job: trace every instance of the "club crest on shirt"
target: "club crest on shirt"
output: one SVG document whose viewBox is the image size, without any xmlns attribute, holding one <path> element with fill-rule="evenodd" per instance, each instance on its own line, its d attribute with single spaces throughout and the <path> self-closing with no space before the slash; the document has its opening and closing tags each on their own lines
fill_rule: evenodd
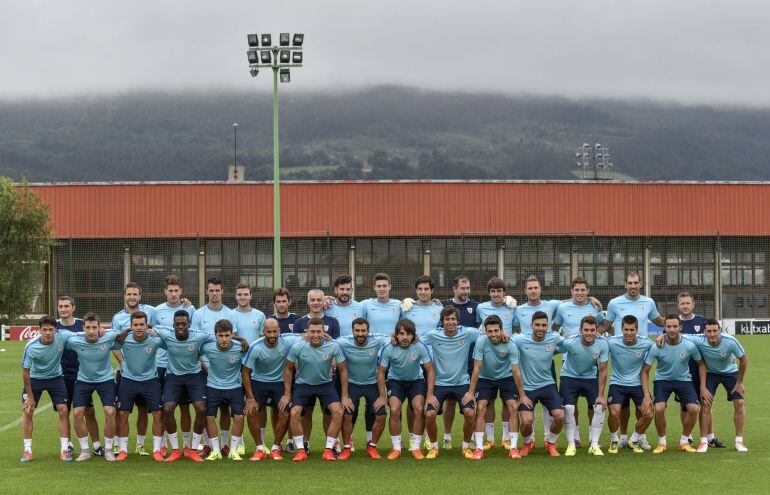
<svg viewBox="0 0 770 495">
<path fill-rule="evenodd" d="M 506 351 L 500 351 L 499 354 L 500 357 L 503 358 L 507 356 L 508 354 L 508 352 Z"/>
<path fill-rule="evenodd" d="M 147 349 L 145 349 L 148 354 L 152 352 L 152 348 L 149 346 L 147 347 L 145 348 Z"/>
<path fill-rule="evenodd" d="M 284 351 L 283 349 L 281 352 L 280 350 L 280 355 L 283 357 L 285 357 L 286 353 L 285 349 Z"/>
<path fill-rule="evenodd" d="M 329 325 L 324 325 L 324 330 L 327 334 L 328 333 L 329 327 Z"/>
<path fill-rule="evenodd" d="M 473 312 L 473 308 L 471 307 L 467 307 L 466 309 L 469 314 L 472 314 Z"/>
<path fill-rule="evenodd" d="M 551 352 L 552 348 L 553 347 L 549 344 L 545 344 L 547 345 L 545 347 L 546 351 Z"/>
<path fill-rule="evenodd" d="M 63 351 L 64 347 L 64 346 L 60 344 L 58 347 L 58 351 L 61 352 Z"/>
<path fill-rule="evenodd" d="M 592 357 L 594 360 L 598 359 L 599 355 L 599 353 L 593 353 Z"/>
<path fill-rule="evenodd" d="M 679 355 L 680 359 L 684 359 L 686 355 L 686 353 L 684 352 L 680 352 Z"/>
<path fill-rule="evenodd" d="M 107 347 L 106 343 L 102 343 L 100 347 L 102 351 L 107 349 Z"/>
<path fill-rule="evenodd" d="M 435 312 L 432 312 L 431 315 L 432 318 L 436 318 L 436 316 L 437 316 Z"/>
<path fill-rule="evenodd" d="M 375 351 L 376 350 L 373 349 L 369 350 L 369 352 L 370 356 L 374 356 L 375 355 Z"/>
<path fill-rule="evenodd" d="M 639 358 L 643 357 L 642 356 L 642 352 L 641 351 L 637 351 L 636 353 L 636 357 Z"/>
<path fill-rule="evenodd" d="M 459 347 L 462 347 L 464 344 L 464 339 L 461 339 L 459 342 Z"/>
<path fill-rule="evenodd" d="M 290 331 L 293 331 L 294 324 L 293 323 L 289 323 L 291 324 L 288 324 L 288 327 Z"/>
<path fill-rule="evenodd" d="M 645 305 L 641 305 L 640 307 L 641 311 L 645 311 L 646 310 L 646 306 Z"/>
<path fill-rule="evenodd" d="M 410 355 L 410 359 L 413 360 L 417 360 L 418 357 L 417 354 L 413 353 L 411 354 Z"/>
<path fill-rule="evenodd" d="M 193 352 L 194 348 L 195 347 L 191 344 L 188 345 L 188 350 L 189 352 Z"/>
<path fill-rule="evenodd" d="M 229 358 L 229 362 L 232 364 L 236 363 L 239 360 L 237 356 L 232 356 L 230 357 Z"/>
<path fill-rule="evenodd" d="M 324 360 L 328 360 L 329 357 L 327 353 L 325 353 L 322 355 L 322 359 Z"/>
<path fill-rule="evenodd" d="M 699 326 L 701 325 L 694 325 L 694 331 L 696 332 L 700 332 L 701 327 Z"/>
<path fill-rule="evenodd" d="M 392 309 L 391 307 L 391 312 L 394 313 L 395 313 L 396 309 L 394 306 Z"/>
<path fill-rule="evenodd" d="M 257 324 L 257 320 L 252 320 L 252 325 L 256 326 Z"/>
<path fill-rule="evenodd" d="M 720 351 L 720 356 L 724 358 L 725 357 L 727 356 L 727 353 L 723 351 L 721 353 Z"/>
</svg>

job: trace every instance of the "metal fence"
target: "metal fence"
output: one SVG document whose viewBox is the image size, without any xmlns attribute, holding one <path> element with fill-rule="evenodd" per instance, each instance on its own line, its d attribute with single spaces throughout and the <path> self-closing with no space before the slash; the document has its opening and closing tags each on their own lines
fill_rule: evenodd
<svg viewBox="0 0 770 495">
<path fill-rule="evenodd" d="M 385 271 L 392 277 L 392 298 L 414 297 L 413 281 L 421 274 L 430 274 L 436 282 L 436 297 L 451 297 L 452 279 L 461 274 L 470 277 L 474 299 L 487 300 L 485 283 L 491 276 L 500 276 L 509 284 L 509 293 L 524 301 L 524 281 L 530 274 L 540 277 L 544 298 L 568 298 L 571 279 L 578 275 L 587 278 L 593 295 L 605 303 L 622 292 L 626 272 L 636 270 L 644 276 L 645 292 L 656 300 L 660 313 L 676 311 L 676 294 L 685 289 L 693 293 L 698 313 L 720 318 L 767 317 L 770 237 L 745 238 L 712 236 L 702 237 L 598 237 L 587 231 L 534 236 L 525 234 L 460 234 L 450 237 L 382 237 L 286 236 L 282 241 L 282 283 L 294 296 L 293 312 L 306 312 L 305 293 L 313 287 L 330 291 L 335 275 L 348 273 L 354 276 L 355 296 L 359 300 L 371 297 L 374 274 Z M 253 286 L 254 306 L 266 312 L 272 311 L 272 238 L 207 239 L 60 239 L 51 253 L 49 268 L 41 280 L 41 293 L 35 304 L 35 313 L 53 313 L 57 295 L 74 296 L 79 314 L 91 310 L 108 317 L 123 307 L 122 288 L 127 281 L 138 282 L 143 289 L 143 302 L 155 305 L 164 301 L 163 280 L 168 273 L 182 277 L 185 295 L 198 307 L 205 302 L 205 279 L 214 276 L 223 279 L 226 305 L 234 305 L 234 286 L 241 281 Z"/>
</svg>

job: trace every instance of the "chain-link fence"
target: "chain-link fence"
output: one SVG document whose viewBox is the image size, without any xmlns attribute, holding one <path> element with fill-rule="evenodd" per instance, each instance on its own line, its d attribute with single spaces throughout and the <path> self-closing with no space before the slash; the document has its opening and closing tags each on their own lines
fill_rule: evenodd
<svg viewBox="0 0 770 495">
<path fill-rule="evenodd" d="M 392 298 L 414 297 L 413 281 L 421 274 L 431 274 L 436 284 L 435 297 L 452 297 L 452 278 L 465 274 L 471 281 L 473 298 L 486 301 L 486 281 L 493 276 L 502 276 L 509 285 L 509 292 L 523 302 L 525 278 L 535 274 L 541 281 L 544 299 L 568 299 L 571 279 L 581 275 L 589 281 L 592 294 L 606 305 L 610 299 L 624 292 L 625 273 L 634 269 L 644 276 L 645 291 L 656 300 L 660 313 L 676 312 L 676 295 L 684 289 L 693 293 L 698 313 L 721 318 L 765 317 L 768 313 L 768 271 L 770 260 L 770 238 L 700 237 L 597 237 L 588 231 L 534 236 L 523 234 L 460 234 L 450 237 L 349 237 L 291 235 L 282 239 L 282 283 L 294 296 L 293 312 L 306 312 L 305 293 L 313 287 L 329 291 L 336 275 L 348 273 L 354 276 L 355 297 L 360 300 L 373 296 L 372 283 L 375 273 L 386 272 L 392 277 Z M 273 284 L 273 243 L 271 238 L 213 239 L 209 238 L 155 239 L 60 239 L 51 254 L 49 268 L 41 281 L 41 293 L 35 304 L 35 313 L 54 313 L 56 296 L 69 295 L 76 299 L 78 314 L 93 310 L 107 318 L 123 307 L 122 288 L 126 281 L 138 282 L 143 289 L 143 302 L 155 305 L 165 301 L 162 284 L 166 275 L 175 274 L 183 280 L 185 294 L 197 307 L 205 302 L 205 280 L 214 276 L 223 280 L 226 305 L 234 306 L 234 287 L 241 281 L 253 287 L 253 306 L 270 313 Z"/>
</svg>

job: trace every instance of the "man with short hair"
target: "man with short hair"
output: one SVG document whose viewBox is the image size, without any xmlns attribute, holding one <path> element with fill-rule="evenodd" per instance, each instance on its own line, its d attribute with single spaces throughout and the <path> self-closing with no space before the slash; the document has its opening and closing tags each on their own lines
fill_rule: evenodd
<svg viewBox="0 0 770 495">
<path fill-rule="evenodd" d="M 208 369 L 206 385 L 206 427 L 211 444 L 211 453 L 205 459 L 209 461 L 221 460 L 222 456 L 216 424 L 216 414 L 221 404 L 226 403 L 233 415 L 233 427 L 228 456 L 229 460 L 238 461 L 242 460 L 237 448 L 242 444 L 242 436 L 244 424 L 244 391 L 242 386 L 241 369 L 241 354 L 247 350 L 248 345 L 242 337 L 238 340 L 234 340 L 232 323 L 226 319 L 221 319 L 214 326 L 216 342 L 203 343 L 200 353 L 208 358 Z"/>
<path fill-rule="evenodd" d="M 719 385 L 723 386 L 727 395 L 727 400 L 733 402 L 734 410 L 734 421 L 736 433 L 735 442 L 736 451 L 743 452 L 748 451 L 743 440 L 743 433 L 745 421 L 744 389 L 743 382 L 748 363 L 748 359 L 742 346 L 735 337 L 722 333 L 717 319 L 710 318 L 705 320 L 704 333 L 699 335 L 683 334 L 682 338 L 691 341 L 696 345 L 702 356 L 707 370 L 705 387 L 708 393 L 704 398 L 701 408 L 700 421 L 700 432 L 711 431 L 713 398 Z M 701 437 L 698 452 L 705 453 L 713 443 L 701 433 Z M 737 366 L 734 360 L 738 360 Z"/>
<path fill-rule="evenodd" d="M 282 287 L 275 290 L 273 294 L 273 302 L 274 310 L 273 317 L 279 324 L 281 333 L 292 333 L 294 323 L 300 317 L 295 313 L 290 312 L 289 309 L 292 303 L 292 298 L 290 292 L 285 288 Z"/>
<path fill-rule="evenodd" d="M 150 319 L 150 325 L 173 328 L 174 320 L 174 314 L 179 310 L 183 309 L 187 311 L 191 320 L 196 308 L 188 300 L 183 298 L 183 288 L 181 279 L 175 275 L 167 275 L 164 280 L 164 293 L 167 302 L 157 305 Z M 184 395 L 179 401 L 180 423 L 183 439 L 183 448 L 189 448 L 192 428 L 192 419 L 190 413 L 190 400 Z M 155 358 L 158 376 L 162 391 L 164 386 L 168 360 L 166 348 L 158 347 Z M 161 453 L 165 458 L 168 448 L 168 432 L 164 432 L 164 445 L 161 449 Z"/>
<path fill-rule="evenodd" d="M 507 455 L 513 459 L 522 459 L 517 447 L 519 433 L 518 410 L 519 402 L 532 405 L 524 391 L 522 378 L 519 366 L 519 350 L 513 341 L 503 342 L 502 322 L 498 316 L 492 314 L 483 322 L 484 330 L 477 339 L 473 353 L 474 366 L 467 394 L 477 400 L 477 408 L 475 422 L 475 449 L 471 458 L 478 461 L 484 457 L 484 425 L 487 405 L 499 394 L 502 402 L 508 411 L 509 423 L 509 442 L 512 447 Z"/>
<path fill-rule="evenodd" d="M 393 332 L 396 324 L 400 320 L 401 309 L 400 307 L 401 301 L 390 298 L 391 284 L 391 280 L 389 275 L 385 273 L 377 273 L 374 278 L 374 291 L 377 297 L 368 299 L 362 302 L 363 312 L 362 317 L 366 318 L 370 325 L 370 333 L 389 334 Z"/>
<path fill-rule="evenodd" d="M 549 318 L 544 311 L 536 311 L 531 318 L 532 334 L 523 333 L 516 335 L 513 339 L 519 350 L 524 389 L 532 405 L 521 404 L 519 408 L 521 423 L 521 433 L 525 440 L 519 454 L 526 456 L 535 448 L 533 422 L 535 405 L 540 402 L 543 408 L 547 410 L 552 418 L 545 443 L 545 447 L 549 456 L 556 457 L 560 455 L 556 446 L 557 439 L 563 425 L 564 417 L 564 410 L 552 371 L 554 354 L 558 351 L 558 346 L 564 339 L 554 332 L 548 332 Z"/>
<path fill-rule="evenodd" d="M 293 327 L 292 332 L 299 334 L 305 333 L 310 319 L 321 319 L 324 323 L 324 332 L 328 334 L 333 339 L 340 337 L 340 326 L 337 319 L 324 313 L 324 307 L 325 295 L 323 291 L 319 289 L 310 289 L 307 294 L 307 301 L 309 312 L 308 314 L 296 320 Z"/>
<path fill-rule="evenodd" d="M 117 427 L 119 451 L 116 461 L 123 461 L 127 459 L 129 424 L 129 416 L 135 403 L 142 403 L 152 416 L 153 450 L 152 456 L 155 461 L 162 461 L 163 419 L 162 390 L 157 371 L 156 360 L 157 350 L 166 346 L 160 338 L 148 335 L 147 315 L 141 311 L 136 311 L 130 315 L 130 326 L 121 333 L 116 344 L 122 355 L 124 364 L 121 382 L 118 392 L 118 410 Z M 141 455 L 138 447 L 136 452 Z"/>
<path fill-rule="evenodd" d="M 577 277 L 571 281 L 571 299 L 560 304 L 557 308 L 552 325 L 554 331 L 561 331 L 563 337 L 567 338 L 581 333 L 581 320 L 587 316 L 593 316 L 599 325 L 605 321 L 601 309 L 593 304 L 589 298 L 589 288 L 586 279 L 582 277 Z M 577 404 L 575 404 L 574 413 L 574 441 L 577 447 L 580 448 L 579 417 Z M 589 426 L 593 419 L 593 413 L 594 409 L 589 407 L 588 412 Z M 589 427 L 589 444 L 592 444 L 591 431 Z M 565 424 L 571 425 L 570 420 L 565 420 Z M 564 359 L 569 358 L 565 354 Z"/>
<path fill-rule="evenodd" d="M 436 329 L 440 323 L 440 318 L 441 306 L 434 303 L 433 296 L 433 292 L 435 285 L 432 278 L 427 275 L 422 275 L 416 279 L 414 286 L 416 291 L 417 300 L 409 298 L 404 299 L 401 304 L 401 316 L 414 322 L 419 337 Z"/>
<path fill-rule="evenodd" d="M 98 316 L 93 313 L 87 313 L 84 317 L 84 333 L 71 336 L 65 344 L 65 348 L 74 350 L 78 354 L 79 366 L 78 377 L 74 387 L 73 398 L 75 430 L 77 434 L 81 450 L 75 461 L 87 461 L 91 456 L 88 445 L 88 433 L 85 421 L 85 408 L 91 401 L 93 392 L 97 392 L 102 402 L 104 411 L 105 461 L 115 461 L 113 446 L 115 434 L 115 411 L 116 387 L 110 357 L 111 348 L 118 336 L 118 331 L 108 330 L 102 336 Z"/>
<path fill-rule="evenodd" d="M 236 321 L 237 335 L 245 340 L 250 344 L 258 339 L 262 336 L 263 328 L 266 317 L 262 311 L 251 307 L 252 295 L 251 285 L 240 282 L 235 289 L 235 297 L 237 304 L 235 309 Z"/>
<path fill-rule="evenodd" d="M 648 320 L 663 328 L 664 324 L 663 317 L 659 314 L 654 300 L 641 294 L 643 283 L 640 274 L 636 271 L 631 271 L 626 274 L 625 283 L 625 293 L 611 300 L 607 307 L 606 317 L 604 322 L 603 331 L 608 331 L 617 336 L 622 335 L 622 319 L 627 315 L 633 315 L 638 323 L 637 337 L 648 339 Z M 620 423 L 620 431 L 621 431 L 619 448 L 624 448 L 628 446 L 627 439 L 627 432 L 630 410 L 627 406 L 621 410 Z M 644 450 L 650 450 L 651 446 L 643 433 L 639 439 L 638 444 Z M 609 330 L 614 327 L 614 332 Z"/>
<path fill-rule="evenodd" d="M 534 275 L 529 275 L 525 282 L 525 292 L 527 296 L 527 302 L 516 307 L 512 324 L 514 333 L 532 334 L 531 322 L 533 315 L 537 312 L 543 312 L 547 315 L 548 321 L 548 330 L 551 331 L 551 324 L 557 309 L 562 302 L 561 300 L 541 300 L 541 295 L 542 291 L 539 279 Z"/>
<path fill-rule="evenodd" d="M 324 321 L 319 318 L 311 318 L 307 325 L 307 339 L 296 343 L 289 351 L 286 361 L 284 373 L 284 394 L 279 403 L 279 408 L 284 409 L 291 404 L 290 415 L 290 428 L 297 452 L 292 460 L 296 462 L 305 461 L 308 453 L 304 447 L 304 436 L 301 416 L 305 408 L 313 405 L 318 398 L 323 408 L 328 409 L 331 420 L 326 432 L 326 443 L 322 459 L 335 462 L 334 447 L 341 428 L 343 408 L 352 412 L 353 406 L 348 395 L 348 375 L 346 359 L 339 344 L 333 340 L 329 341 L 325 340 Z M 337 364 L 339 374 L 342 400 L 334 386 L 331 373 L 333 359 Z M 293 389 L 294 373 L 296 369 L 296 385 Z"/>
<path fill-rule="evenodd" d="M 60 296 L 57 300 L 57 313 L 59 318 L 56 325 L 56 330 L 64 330 L 76 333 L 83 333 L 83 319 L 73 317 L 76 308 L 74 299 L 69 296 Z M 68 349 L 64 349 L 61 360 L 61 366 L 66 388 L 66 403 L 68 411 L 72 412 L 72 397 L 79 367 L 77 353 Z M 93 446 L 93 455 L 103 456 L 104 450 L 101 444 L 98 424 L 92 402 L 85 408 L 85 416 L 86 424 Z M 72 442 L 68 440 L 68 449 L 71 454 L 75 452 Z"/>
<path fill-rule="evenodd" d="M 677 303 L 681 325 L 681 335 L 705 335 L 706 317 L 694 313 L 694 302 L 691 292 L 684 291 L 677 294 Z M 698 363 L 691 359 L 689 362 L 690 373 L 692 377 L 694 390 L 699 394 L 700 392 L 700 380 Z M 708 422 L 707 442 L 709 447 L 720 448 L 725 448 L 725 446 L 714 434 L 712 422 Z M 681 410 L 680 417 L 683 421 L 686 414 L 686 405 L 680 402 Z M 701 407 L 700 417 L 702 425 L 705 408 Z M 695 443 L 690 435 L 688 442 L 692 445 Z"/>
<path fill-rule="evenodd" d="M 124 308 L 113 316 L 111 323 L 111 327 L 119 333 L 130 327 L 130 319 L 133 314 L 140 311 L 147 315 L 148 323 L 154 316 L 155 307 L 141 303 L 142 295 L 141 287 L 136 282 L 128 282 L 124 287 L 123 298 L 124 296 Z M 136 454 L 148 456 L 150 454 L 145 450 L 144 445 L 148 424 L 148 420 L 147 416 L 148 408 L 141 398 L 136 403 L 138 409 L 136 421 L 137 436 L 136 445 Z M 119 393 L 122 380 L 122 372 L 124 359 L 120 350 L 115 349 L 113 352 L 118 364 L 116 374 L 116 386 Z M 119 450 L 117 455 L 120 457 Z"/>
<path fill-rule="evenodd" d="M 428 403 L 425 414 L 426 430 L 431 445 L 425 458 L 432 459 L 439 456 L 436 417 L 442 413 L 442 404 L 450 397 L 460 405 L 464 417 L 462 453 L 467 459 L 474 455 L 470 447 L 474 425 L 474 397 L 466 395 L 469 389 L 470 378 L 467 372 L 467 362 L 471 344 L 479 337 L 479 331 L 476 327 L 468 328 L 459 325 L 459 311 L 452 305 L 443 308 L 440 314 L 441 327 L 422 335 L 421 339 L 432 351 L 435 374 L 435 382 L 434 395 L 439 407 Z"/>
<path fill-rule="evenodd" d="M 246 417 L 249 429 L 257 445 L 254 455 L 248 460 L 255 461 L 266 459 L 264 443 L 266 435 L 266 417 L 265 413 L 267 406 L 272 409 L 271 419 L 273 424 L 274 442 L 269 454 L 270 459 L 279 461 L 283 459 L 280 445 L 288 428 L 289 412 L 288 408 L 278 409 L 281 397 L 285 394 L 283 379 L 286 357 L 293 344 L 302 339 L 302 335 L 290 333 L 281 333 L 280 325 L 274 316 L 266 319 L 263 329 L 263 337 L 250 346 L 242 361 L 242 380 L 246 397 Z"/>
<path fill-rule="evenodd" d="M 597 335 L 598 322 L 594 316 L 588 315 L 583 317 L 580 323 L 580 336 L 576 335 L 559 342 L 558 349 L 564 356 L 560 377 L 560 393 L 564 402 L 566 431 L 568 445 L 564 456 L 572 456 L 576 455 L 575 428 L 575 411 L 578 398 L 582 395 L 586 398 L 588 409 L 595 409 L 591 421 L 591 429 L 589 454 L 600 456 L 604 455 L 598 443 L 603 428 L 606 403 L 604 394 L 607 378 L 607 363 L 609 359 L 609 353 L 607 341 Z"/>
<path fill-rule="evenodd" d="M 623 410 L 628 411 L 632 400 L 637 410 L 637 421 L 632 435 L 628 443 L 629 448 L 636 453 L 643 453 L 645 449 L 640 445 L 640 440 L 645 433 L 654 416 L 654 409 L 650 395 L 641 386 L 641 371 L 647 354 L 653 343 L 647 339 L 638 337 L 638 319 L 629 313 L 621 319 L 622 335 L 612 336 L 607 339 L 611 363 L 610 383 L 607 401 L 610 414 L 608 421 L 611 438 L 610 446 L 608 450 L 608 454 L 617 454 L 620 447 L 620 425 Z"/>
<path fill-rule="evenodd" d="M 67 404 L 67 391 L 62 372 L 61 361 L 66 342 L 74 334 L 67 330 L 56 331 L 57 322 L 53 317 L 46 315 L 39 319 L 40 335 L 26 343 L 22 359 L 22 402 L 23 406 L 22 425 L 24 449 L 20 462 L 28 462 L 33 460 L 32 445 L 33 420 L 35 410 L 43 393 L 47 391 L 58 417 L 58 426 L 60 437 L 60 460 L 68 462 L 73 459 L 68 447 L 69 439 L 69 414 Z"/>
<path fill-rule="evenodd" d="M 335 318 L 338 321 L 340 329 L 340 336 L 353 336 L 352 321 L 363 316 L 363 307 L 361 303 L 356 301 L 352 298 L 352 276 L 345 274 L 336 277 L 333 288 L 334 293 L 334 297 L 329 300 L 324 310 L 325 315 Z"/>
<path fill-rule="evenodd" d="M 662 347 L 655 346 L 650 348 L 644 363 L 641 374 L 642 386 L 647 395 L 649 372 L 653 364 L 657 362 L 654 384 L 655 423 L 658 436 L 658 444 L 652 454 L 663 454 L 667 449 L 665 412 L 670 395 L 674 392 L 688 409 L 682 424 L 683 430 L 679 445 L 679 451 L 691 453 L 698 451 L 690 445 L 687 440 L 697 420 L 700 408 L 698 396 L 692 388 L 692 378 L 689 372 L 688 358 L 692 358 L 699 362 L 699 370 L 701 377 L 701 397 L 708 397 L 708 392 L 705 387 L 706 377 L 706 366 L 696 345 L 681 337 L 679 317 L 673 314 L 667 316 L 664 321 L 666 338 Z"/>
<path fill-rule="evenodd" d="M 203 462 L 203 458 L 196 452 L 202 436 L 206 411 L 205 402 L 205 380 L 201 372 L 201 363 L 199 359 L 201 347 L 205 342 L 213 342 L 214 338 L 207 333 L 190 330 L 190 318 L 188 312 L 182 309 L 175 312 L 173 329 L 166 327 L 157 327 L 153 329 L 167 346 L 168 363 L 163 392 L 165 429 L 168 433 L 172 451 L 165 461 L 174 462 L 182 458 L 178 443 L 177 428 L 174 412 L 183 395 L 189 398 L 195 410 L 192 439 L 189 448 L 184 449 L 183 456 L 197 462 Z"/>
<path fill-rule="evenodd" d="M 411 408 L 414 412 L 414 430 L 410 434 L 410 450 L 413 457 L 418 460 L 425 459 L 420 447 L 424 424 L 424 409 L 427 401 L 437 408 L 439 405 L 434 395 L 435 376 L 433 363 L 427 347 L 417 339 L 415 324 L 410 320 L 404 318 L 397 321 L 392 336 L 391 345 L 386 345 L 382 351 L 377 376 L 379 395 L 373 406 L 375 410 L 387 404 L 390 410 L 389 428 L 392 444 L 392 449 L 387 458 L 393 460 L 400 457 L 402 448 L 401 439 L 402 427 L 401 414 L 403 402 L 408 399 Z M 425 378 L 423 374 L 423 366 L 425 370 Z"/>
<path fill-rule="evenodd" d="M 349 378 L 349 392 L 351 401 L 354 407 L 354 412 L 345 411 L 342 424 L 343 448 L 339 458 L 343 460 L 349 458 L 352 452 L 352 438 L 355 414 L 359 407 L 361 399 L 365 400 L 366 413 L 375 417 L 372 423 L 371 432 L 367 432 L 367 453 L 371 458 L 381 459 L 377 449 L 377 444 L 384 430 L 386 418 L 386 411 L 384 405 L 375 411 L 373 406 L 379 395 L 377 384 L 377 369 L 379 357 L 379 351 L 390 342 L 390 335 L 370 334 L 368 322 L 365 318 L 357 318 L 352 321 L 353 335 L 340 337 L 337 341 L 345 354 Z"/>
</svg>

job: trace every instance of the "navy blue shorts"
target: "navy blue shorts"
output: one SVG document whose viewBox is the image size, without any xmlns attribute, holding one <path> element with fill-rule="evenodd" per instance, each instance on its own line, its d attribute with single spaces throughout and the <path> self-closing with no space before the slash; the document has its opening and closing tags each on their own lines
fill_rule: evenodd
<svg viewBox="0 0 770 495">
<path fill-rule="evenodd" d="M 461 411 L 464 409 L 475 409 L 475 402 L 472 400 L 463 405 L 462 400 L 463 396 L 469 391 L 469 384 L 464 385 L 454 386 L 440 386 L 436 385 L 434 388 L 434 395 L 438 401 L 439 407 L 437 414 L 440 415 L 443 413 L 443 402 L 449 398 L 454 398 L 457 403 L 461 407 Z M 429 404 L 426 410 L 435 410 L 435 407 Z"/>
<path fill-rule="evenodd" d="M 519 394 L 513 376 L 504 378 L 492 380 L 490 379 L 479 378 L 477 383 L 475 396 L 477 401 L 492 401 L 496 399 L 498 394 L 503 401 L 514 400 L 519 401 Z"/>
<path fill-rule="evenodd" d="M 217 389 L 206 385 L 206 400 L 207 416 L 212 416 L 216 417 L 219 406 L 223 404 L 229 404 L 231 415 L 236 416 L 244 415 L 244 392 L 242 387 L 227 389 Z"/>
<path fill-rule="evenodd" d="M 731 393 L 737 382 L 738 374 L 737 372 L 732 374 L 727 374 L 707 373 L 706 382 L 706 389 L 713 395 L 715 394 L 719 385 L 721 384 L 727 392 L 727 401 L 742 400 L 743 398 L 742 394 L 738 393 Z"/>
<path fill-rule="evenodd" d="M 349 383 L 349 396 L 357 411 L 361 398 L 364 398 L 365 402 L 365 412 L 370 413 L 373 409 L 373 405 L 379 396 L 379 390 L 377 384 L 360 385 Z M 374 414 L 380 416 L 386 415 L 386 409 L 384 405 L 378 409 L 374 410 Z M 353 414 L 346 411 L 345 414 Z"/>
<path fill-rule="evenodd" d="M 181 399 L 187 399 L 193 402 L 198 402 L 205 401 L 205 379 L 201 373 L 182 375 L 177 375 L 167 372 L 165 376 L 165 381 L 163 391 L 163 399 L 165 403 L 171 403 L 186 404 Z"/>
<path fill-rule="evenodd" d="M 69 379 L 65 376 L 64 379 L 66 389 L 67 403 L 68 409 L 73 409 L 72 405 L 74 393 L 74 385 L 77 380 L 75 379 Z M 93 402 L 90 398 L 88 403 L 85 407 L 89 408 L 93 408 Z"/>
<path fill-rule="evenodd" d="M 117 405 L 120 401 L 121 392 L 120 392 L 123 379 L 121 370 L 116 370 L 115 378 L 116 386 L 116 397 L 115 401 Z M 147 408 L 147 404 L 144 397 L 142 395 L 138 395 L 133 402 L 136 406 L 141 407 Z M 132 409 L 128 409 L 129 411 Z M 162 391 L 161 394 L 162 397 Z"/>
<path fill-rule="evenodd" d="M 700 397 L 700 383 L 699 366 L 697 361 L 690 359 L 688 364 L 690 373 L 692 378 L 692 383 L 696 396 Z M 680 403 L 682 412 L 686 412 L 686 403 L 681 403 L 681 402 L 678 396 L 674 399 Z"/>
<path fill-rule="evenodd" d="M 672 393 L 676 394 L 677 398 L 684 404 L 699 404 L 698 396 L 693 389 L 691 381 L 657 380 L 653 382 L 654 388 L 654 403 L 667 403 L 669 398 Z"/>
<path fill-rule="evenodd" d="M 251 387 L 254 398 L 261 408 L 268 407 L 277 408 L 280 401 L 285 392 L 284 382 L 262 382 L 252 379 L 251 380 Z"/>
<path fill-rule="evenodd" d="M 593 378 L 585 379 L 562 376 L 560 384 L 559 391 L 565 405 L 576 405 L 579 396 L 586 397 L 589 409 L 592 409 L 598 395 L 598 379 Z"/>
<path fill-rule="evenodd" d="M 63 404 L 67 405 L 69 401 L 65 382 L 63 376 L 46 379 L 30 378 L 35 405 L 37 406 L 44 391 L 47 391 L 53 405 Z M 27 397 L 26 390 L 22 388 L 21 400 L 23 404 Z"/>
<path fill-rule="evenodd" d="M 633 401 L 636 407 L 640 407 L 644 399 L 644 393 L 641 385 L 633 386 L 626 386 L 614 384 L 609 385 L 608 398 L 608 404 L 621 405 L 622 408 L 626 408 L 630 406 L 630 401 Z"/>
<path fill-rule="evenodd" d="M 153 412 L 162 410 L 162 389 L 159 380 L 156 378 L 144 381 L 137 381 L 126 378 L 122 378 L 118 390 L 118 410 L 132 412 L 134 405 L 147 407 L 148 411 Z"/>
<path fill-rule="evenodd" d="M 397 397 L 402 403 L 407 399 L 411 401 L 418 396 L 422 396 L 425 397 L 427 393 L 427 385 L 424 379 L 420 379 L 412 381 L 399 380 L 395 379 L 388 379 L 386 383 L 387 389 L 388 397 Z"/>
<path fill-rule="evenodd" d="M 532 408 L 529 408 L 523 404 L 519 404 L 519 411 L 532 412 L 538 401 L 550 412 L 559 409 L 563 409 L 562 403 L 562 399 L 555 384 L 551 384 L 544 387 L 529 391 L 525 391 L 527 396 L 532 401 Z"/>
<path fill-rule="evenodd" d="M 86 407 L 90 404 L 93 404 L 92 399 L 93 392 L 96 391 L 104 407 L 112 407 L 115 405 L 116 391 L 116 385 L 115 380 L 112 379 L 101 382 L 95 383 L 84 382 L 77 380 L 74 385 L 73 400 L 73 408 Z"/>
<path fill-rule="evenodd" d="M 314 406 L 316 398 L 320 401 L 322 407 L 327 408 L 330 404 L 341 401 L 332 381 L 326 383 L 318 385 L 300 384 L 296 384 L 292 396 L 292 407 L 300 406 L 304 408 Z"/>
</svg>

